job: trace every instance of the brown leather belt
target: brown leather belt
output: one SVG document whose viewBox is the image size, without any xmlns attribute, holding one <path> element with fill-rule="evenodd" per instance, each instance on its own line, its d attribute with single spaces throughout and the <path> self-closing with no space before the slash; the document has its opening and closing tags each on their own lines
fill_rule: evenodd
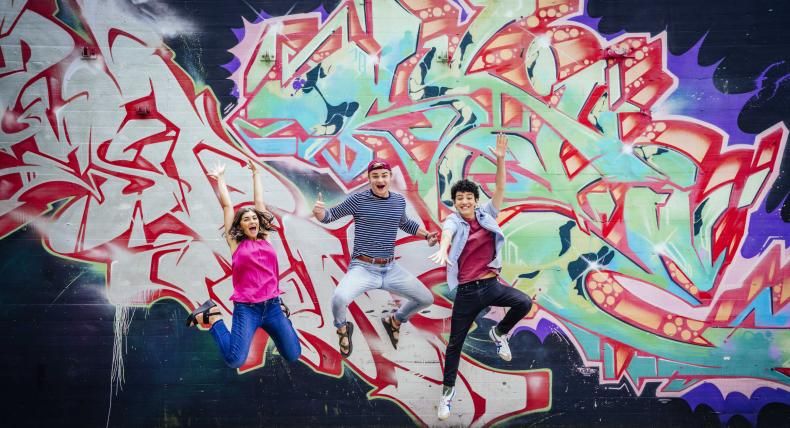
<svg viewBox="0 0 790 428">
<path fill-rule="evenodd" d="M 354 258 L 362 261 L 368 263 L 380 265 L 385 265 L 390 263 L 394 261 L 394 257 L 384 258 L 379 258 L 371 257 L 364 255 L 359 255 Z"/>
</svg>

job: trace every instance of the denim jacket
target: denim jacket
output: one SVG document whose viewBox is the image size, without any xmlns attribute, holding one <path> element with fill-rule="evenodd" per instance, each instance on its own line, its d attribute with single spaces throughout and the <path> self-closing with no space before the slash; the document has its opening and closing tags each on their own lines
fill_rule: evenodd
<svg viewBox="0 0 790 428">
<path fill-rule="evenodd" d="M 449 233 L 453 236 L 449 250 L 448 259 L 452 264 L 447 266 L 447 283 L 450 290 L 454 290 L 458 285 L 458 276 L 459 270 L 458 261 L 467 241 L 469 236 L 470 226 L 462 217 L 461 215 L 455 212 L 446 219 L 443 225 L 443 233 Z M 501 252 L 505 239 L 504 235 L 496 220 L 498 211 L 490 201 L 475 209 L 476 218 L 481 227 L 494 233 L 495 237 L 495 257 L 487 266 L 498 269 L 502 267 L 501 256 Z"/>
</svg>

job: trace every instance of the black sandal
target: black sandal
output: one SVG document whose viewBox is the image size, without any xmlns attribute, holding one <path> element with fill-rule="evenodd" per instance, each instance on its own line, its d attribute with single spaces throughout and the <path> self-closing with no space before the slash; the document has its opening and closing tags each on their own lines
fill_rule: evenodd
<svg viewBox="0 0 790 428">
<path fill-rule="evenodd" d="M 394 348 L 397 349 L 397 345 L 399 340 L 399 332 L 400 326 L 394 327 L 391 317 L 383 318 L 381 320 Z"/>
<path fill-rule="evenodd" d="M 209 299 L 193 311 L 191 312 L 186 321 L 187 327 L 199 324 L 198 317 L 202 315 L 203 317 L 203 324 L 209 324 L 209 317 L 213 315 L 222 315 L 218 312 L 211 312 L 212 307 L 213 308 L 217 306 L 213 301 Z"/>
<path fill-rule="evenodd" d="M 354 325 L 350 322 L 346 322 L 346 329 L 345 333 L 337 332 L 339 339 L 339 352 L 344 358 L 348 358 L 351 354 L 353 350 L 353 346 L 351 338 L 354 330 Z M 342 344 L 343 338 L 347 338 L 347 346 L 344 347 L 349 349 L 345 353 L 343 350 L 344 346 Z"/>
</svg>

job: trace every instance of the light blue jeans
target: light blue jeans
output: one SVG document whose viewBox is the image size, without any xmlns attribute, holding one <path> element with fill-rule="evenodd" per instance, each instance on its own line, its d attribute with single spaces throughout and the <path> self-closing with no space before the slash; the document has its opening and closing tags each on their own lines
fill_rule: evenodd
<svg viewBox="0 0 790 428">
<path fill-rule="evenodd" d="M 399 322 L 407 322 L 412 315 L 429 306 L 433 303 L 433 295 L 417 278 L 394 262 L 384 265 L 370 264 L 354 258 L 350 265 L 348 271 L 335 290 L 332 299 L 332 308 L 334 319 L 334 325 L 339 328 L 346 323 L 347 306 L 358 296 L 363 293 L 374 290 L 384 290 L 406 298 L 406 300 L 394 315 Z"/>
</svg>

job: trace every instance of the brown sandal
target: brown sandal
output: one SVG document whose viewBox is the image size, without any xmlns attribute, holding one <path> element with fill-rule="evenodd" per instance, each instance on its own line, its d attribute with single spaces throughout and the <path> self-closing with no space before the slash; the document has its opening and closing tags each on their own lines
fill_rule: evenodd
<svg viewBox="0 0 790 428">
<path fill-rule="evenodd" d="M 343 333 L 337 331 L 339 338 L 339 352 L 344 358 L 348 358 L 351 354 L 353 350 L 353 346 L 351 338 L 354 330 L 354 325 L 350 322 L 346 322 L 346 331 Z M 345 347 L 342 342 L 344 338 L 347 339 L 347 344 Z M 348 350 L 344 352 L 344 348 Z"/>
<path fill-rule="evenodd" d="M 399 341 L 399 332 L 400 326 L 395 327 L 392 321 L 392 316 L 385 318 L 381 319 L 387 333 L 393 346 L 393 348 L 397 349 L 397 345 Z"/>
</svg>

